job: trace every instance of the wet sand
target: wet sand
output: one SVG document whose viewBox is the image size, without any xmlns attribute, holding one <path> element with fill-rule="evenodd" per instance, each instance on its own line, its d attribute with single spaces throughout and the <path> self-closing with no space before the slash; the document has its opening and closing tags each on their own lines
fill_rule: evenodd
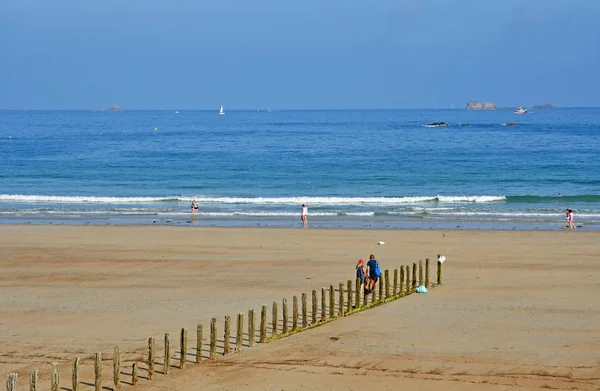
<svg viewBox="0 0 600 391">
<path fill-rule="evenodd" d="M 2 374 L 19 371 L 19 389 L 27 390 L 26 379 L 30 368 L 39 368 L 42 384 L 48 381 L 51 361 L 59 361 L 64 387 L 70 387 L 70 367 L 73 357 L 82 357 L 83 381 L 92 382 L 91 355 L 100 350 L 110 359 L 113 346 L 120 345 L 125 367 L 145 356 L 147 337 L 154 336 L 160 342 L 164 332 L 170 332 L 175 346 L 181 326 L 188 328 L 192 339 L 197 322 L 208 326 L 211 317 L 221 318 L 259 306 L 351 279 L 356 260 L 375 253 L 383 269 L 390 269 L 442 253 L 447 257 L 443 284 L 426 295 L 414 295 L 271 344 L 262 345 L 227 358 L 180 371 L 174 367 L 172 375 L 148 382 L 142 379 L 138 389 L 151 390 L 240 389 L 244 390 L 359 389 L 370 387 L 397 389 L 397 384 L 432 389 L 509 389 L 521 388 L 600 389 L 600 232 L 425 231 L 151 227 L 135 226 L 0 226 L 1 305 L 0 310 L 0 367 Z M 106 386 L 113 375 L 108 361 L 105 370 Z"/>
</svg>

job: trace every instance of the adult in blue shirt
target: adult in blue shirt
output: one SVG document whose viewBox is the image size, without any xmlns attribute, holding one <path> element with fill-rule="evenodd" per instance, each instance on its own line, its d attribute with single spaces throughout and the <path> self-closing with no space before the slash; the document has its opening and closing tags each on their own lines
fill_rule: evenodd
<svg viewBox="0 0 600 391">
<path fill-rule="evenodd" d="M 370 294 L 374 288 L 379 278 L 380 271 L 379 264 L 374 255 L 371 254 L 367 263 L 367 274 L 369 278 L 365 291 L 365 294 Z"/>
</svg>

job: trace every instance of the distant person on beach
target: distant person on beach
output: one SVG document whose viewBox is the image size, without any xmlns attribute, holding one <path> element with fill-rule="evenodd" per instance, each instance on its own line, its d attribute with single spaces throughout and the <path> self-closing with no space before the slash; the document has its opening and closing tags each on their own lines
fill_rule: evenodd
<svg viewBox="0 0 600 391">
<path fill-rule="evenodd" d="M 373 254 L 371 254 L 368 261 L 367 266 L 367 272 L 368 280 L 365 291 L 365 294 L 369 294 L 375 289 L 375 285 L 379 279 L 380 273 L 379 263 L 378 262 Z"/>
<path fill-rule="evenodd" d="M 360 279 L 361 286 L 359 292 L 363 291 L 365 287 L 366 277 L 366 267 L 365 263 L 363 259 L 359 259 L 359 260 L 355 268 L 356 270 L 356 278 Z"/>
<path fill-rule="evenodd" d="M 191 207 L 192 213 L 198 213 L 199 208 L 198 206 L 198 202 L 194 199 L 192 202 Z"/>
<path fill-rule="evenodd" d="M 564 224 L 563 225 L 563 229 L 564 229 L 568 226 L 570 231 L 571 230 L 577 229 L 574 223 L 574 215 L 572 210 L 570 209 L 566 209 L 566 214 L 565 212 L 566 218 L 566 220 Z"/>
<path fill-rule="evenodd" d="M 301 219 L 304 227 L 305 226 L 307 225 L 307 208 L 306 204 L 302 204 L 301 215 Z"/>
</svg>

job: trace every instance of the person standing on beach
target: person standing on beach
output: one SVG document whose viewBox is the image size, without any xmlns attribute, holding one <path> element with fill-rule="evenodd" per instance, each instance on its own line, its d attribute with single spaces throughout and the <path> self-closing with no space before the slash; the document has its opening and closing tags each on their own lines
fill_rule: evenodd
<svg viewBox="0 0 600 391">
<path fill-rule="evenodd" d="M 192 202 L 191 206 L 191 210 L 193 214 L 198 213 L 199 208 L 198 206 L 198 202 L 194 199 Z"/>
<path fill-rule="evenodd" d="M 361 284 L 359 292 L 363 292 L 364 288 L 365 288 L 366 276 L 366 267 L 363 259 L 359 259 L 359 260 L 355 268 L 356 270 L 356 278 L 358 278 L 359 279 Z"/>
<path fill-rule="evenodd" d="M 307 225 L 307 208 L 306 204 L 302 204 L 301 215 L 301 219 L 304 227 L 305 226 Z"/>
<path fill-rule="evenodd" d="M 576 226 L 574 223 L 574 215 L 572 210 L 570 209 L 568 209 L 569 214 L 568 215 L 569 230 L 576 230 Z"/>
<path fill-rule="evenodd" d="M 379 264 L 372 253 L 369 258 L 370 259 L 367 264 L 367 275 L 369 279 L 366 286 L 365 294 L 369 294 L 375 289 L 375 285 L 379 279 L 380 273 L 380 269 Z"/>
</svg>

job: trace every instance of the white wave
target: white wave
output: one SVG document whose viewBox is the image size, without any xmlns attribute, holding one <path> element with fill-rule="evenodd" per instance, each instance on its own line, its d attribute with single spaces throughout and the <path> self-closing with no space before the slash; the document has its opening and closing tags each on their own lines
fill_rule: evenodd
<svg viewBox="0 0 600 391">
<path fill-rule="evenodd" d="M 311 205 L 393 205 L 417 203 L 436 201 L 448 203 L 475 202 L 493 202 L 505 200 L 505 196 L 417 196 L 395 197 L 223 197 L 189 196 L 143 197 L 110 197 L 88 196 L 57 196 L 35 195 L 20 195 L 0 194 L 0 202 L 67 203 L 93 203 L 116 204 L 143 203 L 151 203 L 171 201 L 190 202 L 195 199 L 200 203 L 231 204 L 283 204 L 298 205 L 304 203 Z"/>
</svg>

